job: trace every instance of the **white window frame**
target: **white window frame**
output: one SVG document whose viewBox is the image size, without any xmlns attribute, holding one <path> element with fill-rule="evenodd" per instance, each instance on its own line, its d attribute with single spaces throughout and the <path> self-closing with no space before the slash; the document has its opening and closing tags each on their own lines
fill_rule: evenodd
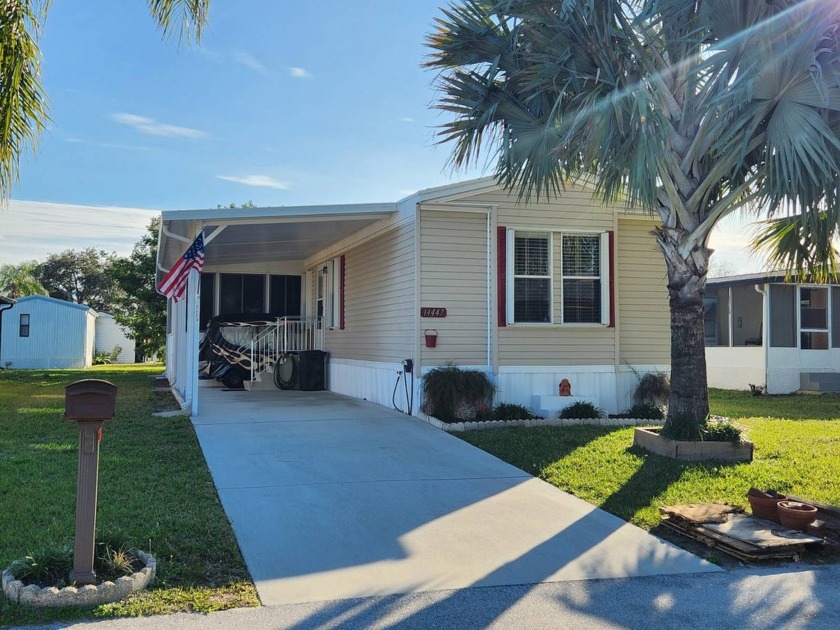
<svg viewBox="0 0 840 630">
<path fill-rule="evenodd" d="M 830 289 L 831 285 L 820 285 L 807 284 L 803 285 L 798 285 L 797 290 L 796 314 L 798 331 L 797 340 L 797 346 L 800 351 L 804 350 L 811 351 L 826 351 L 832 349 L 831 329 L 832 319 L 832 313 L 831 306 L 832 298 Z M 824 290 L 827 296 L 826 303 L 826 328 L 805 328 L 802 324 L 802 289 L 807 289 L 811 290 L 816 289 Z M 802 348 L 802 333 L 826 333 L 827 339 L 827 348 L 823 349 L 817 348 Z"/>
<path fill-rule="evenodd" d="M 602 328 L 609 326 L 611 306 L 610 301 L 610 247 L 608 230 L 554 229 L 535 227 L 509 227 L 506 231 L 506 309 L 505 317 L 506 325 L 512 326 L 533 327 Z M 562 259 L 562 235 L 599 236 L 600 242 L 601 317 L 599 322 L 563 322 Z M 533 322 L 515 322 L 515 309 L 515 241 L 517 233 L 547 234 L 549 238 L 549 263 L 551 304 L 550 313 L 550 322 L 543 323 Z M 560 268 L 561 295 L 559 301 L 555 298 L 555 277 L 554 270 L 556 263 Z M 554 236 L 560 236 L 559 261 L 555 260 Z M 555 319 L 554 310 L 558 310 L 559 315 Z M 567 276 L 567 278 L 573 279 L 577 276 Z"/>
</svg>

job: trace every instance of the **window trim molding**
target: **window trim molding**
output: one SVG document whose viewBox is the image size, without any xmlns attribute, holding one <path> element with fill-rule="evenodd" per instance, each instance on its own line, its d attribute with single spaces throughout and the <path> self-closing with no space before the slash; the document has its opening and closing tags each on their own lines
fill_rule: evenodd
<svg viewBox="0 0 840 630">
<path fill-rule="evenodd" d="M 31 338 L 31 313 L 19 313 L 19 338 Z M 24 316 L 26 319 L 26 324 L 23 323 Z M 23 333 L 25 326 L 26 332 L 25 336 Z"/>
<path fill-rule="evenodd" d="M 506 241 L 505 290 L 506 294 L 505 325 L 526 328 L 597 328 L 609 328 L 612 324 L 612 313 L 611 286 L 612 278 L 610 242 L 611 229 L 586 229 L 576 228 L 570 229 L 521 226 L 517 227 L 506 227 Z M 598 236 L 600 249 L 601 315 L 599 322 L 563 322 L 562 267 L 562 237 L 564 235 L 585 235 Z M 515 282 L 514 269 L 516 232 L 525 232 L 549 235 L 549 261 L 551 305 L 550 312 L 551 322 L 516 322 L 514 316 L 515 298 Z M 561 294 L 558 305 L 555 297 L 554 250 L 554 235 L 560 235 L 560 270 Z M 559 307 L 559 317 L 555 318 L 554 313 L 555 307 Z"/>
</svg>

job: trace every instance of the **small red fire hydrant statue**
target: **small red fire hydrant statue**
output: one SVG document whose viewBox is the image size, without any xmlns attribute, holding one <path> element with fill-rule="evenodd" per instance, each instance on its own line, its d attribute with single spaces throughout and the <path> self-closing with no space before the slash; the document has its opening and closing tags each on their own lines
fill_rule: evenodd
<svg viewBox="0 0 840 630">
<path fill-rule="evenodd" d="M 559 386 L 559 396 L 572 396 L 571 385 L 568 379 L 565 378 L 560 381 Z"/>
</svg>

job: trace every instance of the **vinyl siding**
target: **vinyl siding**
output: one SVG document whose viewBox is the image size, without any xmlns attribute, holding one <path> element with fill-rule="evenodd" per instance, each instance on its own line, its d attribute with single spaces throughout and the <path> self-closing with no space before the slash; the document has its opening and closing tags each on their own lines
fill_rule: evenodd
<svg viewBox="0 0 840 630">
<path fill-rule="evenodd" d="M 654 221 L 632 220 L 619 220 L 616 242 L 616 264 L 618 299 L 617 313 L 620 330 L 620 361 L 636 365 L 666 365 L 670 363 L 670 321 L 665 262 L 651 232 Z"/>
<path fill-rule="evenodd" d="M 0 347 L 0 362 L 11 362 L 11 368 L 83 368 L 91 364 L 93 339 L 88 330 L 89 310 L 62 301 L 45 298 L 22 299 L 3 314 L 2 343 Z M 19 337 L 20 314 L 30 314 L 30 337 Z"/>
<path fill-rule="evenodd" d="M 421 307 L 442 307 L 448 309 L 446 318 L 420 318 L 420 335 L 427 329 L 434 329 L 438 331 L 437 348 L 428 348 L 422 345 L 422 363 L 424 367 L 441 365 L 449 361 L 459 365 L 487 365 L 487 221 L 485 213 L 445 212 L 421 209 Z"/>
<path fill-rule="evenodd" d="M 414 222 L 407 222 L 394 229 L 345 253 L 345 330 L 331 329 L 326 332 L 326 348 L 331 358 L 386 362 L 398 362 L 413 355 L 414 343 L 414 300 L 415 292 L 414 269 Z M 314 273 L 311 291 L 315 292 Z"/>
<path fill-rule="evenodd" d="M 116 360 L 117 363 L 134 363 L 135 355 L 135 341 L 128 338 L 126 332 L 116 321 L 112 315 L 108 314 L 100 314 L 95 321 L 95 351 L 109 353 L 118 345 L 122 349 Z"/>
<path fill-rule="evenodd" d="M 522 229 L 534 228 L 600 231 L 614 229 L 614 208 L 605 207 L 592 197 L 592 191 L 570 186 L 558 197 L 553 198 L 549 201 L 532 199 L 527 203 L 517 203 L 516 195 L 508 196 L 504 191 L 495 191 L 481 194 L 469 198 L 469 203 L 473 204 L 497 207 L 497 224 Z"/>
<path fill-rule="evenodd" d="M 561 196 L 550 201 L 533 201 L 527 204 L 518 204 L 501 192 L 485 193 L 470 200 L 498 205 L 498 225 L 521 230 L 560 230 L 552 235 L 553 301 L 553 320 L 560 323 L 562 303 L 561 262 L 560 258 L 562 230 L 578 232 L 591 230 L 596 233 L 614 229 L 615 210 L 611 207 L 605 207 L 592 198 L 592 192 L 578 187 L 569 187 Z M 615 361 L 615 329 L 603 326 L 513 324 L 498 329 L 499 366 L 538 366 L 613 365 Z M 512 291 L 512 282 L 509 278 L 508 291 Z"/>
</svg>

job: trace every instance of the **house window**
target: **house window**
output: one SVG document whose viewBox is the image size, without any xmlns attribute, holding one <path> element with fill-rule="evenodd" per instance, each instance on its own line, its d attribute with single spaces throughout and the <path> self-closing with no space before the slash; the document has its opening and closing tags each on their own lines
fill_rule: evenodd
<svg viewBox="0 0 840 630">
<path fill-rule="evenodd" d="M 551 298 L 551 239 L 549 234 L 517 232 L 514 241 L 514 317 L 513 322 L 532 323 L 550 323 L 552 319 Z"/>
<path fill-rule="evenodd" d="M 20 314 L 19 325 L 19 337 L 30 337 L 30 314 Z"/>
<path fill-rule="evenodd" d="M 562 239 L 562 291 L 561 295 L 563 319 L 563 323 L 600 323 L 602 319 L 601 299 L 602 295 L 600 234 L 576 235 L 563 234 Z"/>
<path fill-rule="evenodd" d="M 821 350 L 828 349 L 828 288 L 800 287 L 800 349 L 816 349 Z"/>
<path fill-rule="evenodd" d="M 507 323 L 609 324 L 609 241 L 609 233 L 526 232 L 509 229 L 507 237 Z"/>
<path fill-rule="evenodd" d="M 265 275 L 259 274 L 228 274 L 222 273 L 220 277 L 220 314 L 232 314 L 236 313 L 255 314 L 265 313 Z"/>
</svg>

